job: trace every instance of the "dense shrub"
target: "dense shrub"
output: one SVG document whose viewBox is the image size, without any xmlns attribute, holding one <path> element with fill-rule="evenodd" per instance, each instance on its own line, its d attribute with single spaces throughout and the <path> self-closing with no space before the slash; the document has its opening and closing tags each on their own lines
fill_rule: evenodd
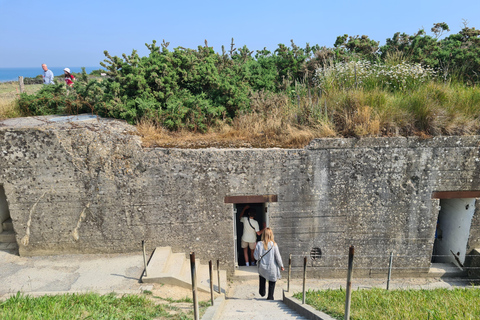
<svg viewBox="0 0 480 320">
<path fill-rule="evenodd" d="M 292 41 L 290 47 L 280 43 L 275 51 L 266 50 L 250 51 L 246 46 L 236 49 L 233 40 L 229 51 L 216 52 L 206 43 L 194 50 L 180 47 L 169 50 L 165 41 L 158 46 L 156 41 L 146 45 L 149 50 L 148 56 L 140 57 L 134 49 L 130 55 L 112 56 L 105 50 L 106 59 L 101 64 L 106 70 L 107 76 L 100 79 L 89 79 L 84 71 L 72 90 L 62 85 L 46 86 L 35 95 L 22 94 L 18 102 L 21 109 L 26 115 L 91 112 L 102 116 L 123 119 L 132 124 L 144 119 L 170 130 L 186 129 L 203 132 L 220 122 L 233 123 L 236 118 L 253 112 L 252 104 L 260 91 L 266 97 L 269 93 L 290 98 L 289 104 L 296 109 L 292 124 L 300 126 L 313 126 L 330 121 L 328 115 L 346 124 L 350 121 L 364 121 L 367 117 L 371 123 L 360 131 L 347 130 L 351 132 L 368 132 L 373 135 L 380 130 L 376 124 L 382 116 L 369 106 L 362 106 L 347 117 L 335 107 L 327 107 L 327 99 L 333 99 L 329 94 L 341 90 L 383 90 L 393 93 L 415 90 L 437 76 L 444 82 L 457 83 L 462 86 L 476 85 L 480 80 L 480 31 L 466 26 L 459 34 L 452 35 L 440 40 L 441 33 L 448 30 L 446 23 L 438 23 L 432 29 L 434 36 L 426 35 L 424 29 L 413 35 L 397 33 L 380 48 L 378 42 L 366 36 L 354 36 L 344 35 L 337 38 L 333 48 L 306 45 L 303 49 Z M 419 118 L 415 122 L 419 129 L 436 132 L 427 128 L 437 127 L 437 123 L 431 121 L 431 115 L 439 114 L 421 105 L 415 107 L 416 103 L 413 98 L 403 110 L 416 114 Z M 461 110 L 477 110 L 477 107 L 464 106 Z M 478 101 L 473 93 L 471 101 Z M 335 114 L 328 109 L 335 109 Z"/>
</svg>

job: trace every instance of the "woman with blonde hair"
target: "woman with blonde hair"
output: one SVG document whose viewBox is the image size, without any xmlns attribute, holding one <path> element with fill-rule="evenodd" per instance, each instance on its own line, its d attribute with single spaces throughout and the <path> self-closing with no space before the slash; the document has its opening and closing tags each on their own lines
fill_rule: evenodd
<svg viewBox="0 0 480 320">
<path fill-rule="evenodd" d="M 259 276 L 259 293 L 262 297 L 265 296 L 265 291 L 266 280 L 268 280 L 269 286 L 267 300 L 274 300 L 274 293 L 276 281 L 281 278 L 280 269 L 284 272 L 284 267 L 278 246 L 275 242 L 273 232 L 270 228 L 266 228 L 262 235 L 262 241 L 257 243 L 254 254 L 255 259 L 257 260 Z"/>
</svg>

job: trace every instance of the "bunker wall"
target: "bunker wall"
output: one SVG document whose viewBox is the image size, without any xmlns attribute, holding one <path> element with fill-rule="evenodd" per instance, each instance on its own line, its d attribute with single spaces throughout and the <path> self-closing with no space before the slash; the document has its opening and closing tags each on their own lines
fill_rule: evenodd
<svg viewBox="0 0 480 320">
<path fill-rule="evenodd" d="M 355 263 L 357 275 L 373 275 L 378 272 L 375 266 L 386 266 L 389 253 L 395 252 L 397 266 L 406 266 L 405 273 L 429 270 L 439 206 L 439 199 L 432 199 L 433 192 L 480 190 L 479 137 L 442 137 L 425 140 L 408 138 L 317 139 L 304 149 L 143 149 L 137 136 L 107 125 L 63 127 L 0 128 L 0 183 L 4 188 L 21 255 L 41 255 L 67 253 L 107 253 L 141 251 L 141 241 L 146 240 L 148 250 L 158 246 L 170 246 L 177 252 L 195 252 L 197 257 L 204 260 L 218 260 L 232 273 L 234 268 L 234 204 L 224 202 L 226 196 L 277 195 L 278 201 L 267 203 L 268 217 L 285 264 L 292 253 L 294 273 L 300 273 L 304 255 L 308 257 L 312 248 L 321 248 L 322 258 L 315 260 L 309 259 L 313 272 L 325 276 L 343 275 L 346 271 L 348 247 L 354 244 L 356 254 Z M 476 208 L 468 245 L 472 249 L 479 246 L 480 224 Z"/>
</svg>

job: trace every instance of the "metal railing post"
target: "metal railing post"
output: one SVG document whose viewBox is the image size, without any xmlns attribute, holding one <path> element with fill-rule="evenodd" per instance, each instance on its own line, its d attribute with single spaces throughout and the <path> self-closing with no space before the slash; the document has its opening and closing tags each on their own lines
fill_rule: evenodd
<svg viewBox="0 0 480 320">
<path fill-rule="evenodd" d="M 195 256 L 194 252 L 190 252 L 191 275 L 192 283 L 192 287 L 194 310 L 194 320 L 199 320 L 199 312 L 197 296 L 196 275 Z"/>
<path fill-rule="evenodd" d="M 304 259 L 303 274 L 303 291 L 302 289 L 303 295 L 302 300 L 302 304 L 305 304 L 306 288 L 306 274 L 307 262 L 307 258 L 305 255 Z"/>
<path fill-rule="evenodd" d="M 287 292 L 290 292 L 290 284 L 291 272 L 291 268 L 292 254 L 289 255 L 288 273 L 287 290 Z"/>
<path fill-rule="evenodd" d="M 351 282 L 353 267 L 354 247 L 355 246 L 350 246 L 349 251 L 348 269 L 347 278 L 346 294 L 345 309 L 345 315 L 344 320 L 349 320 L 350 318 L 350 314 L 351 296 L 351 292 L 352 284 Z"/>
<path fill-rule="evenodd" d="M 220 278 L 219 260 L 217 260 L 217 267 L 218 283 L 218 291 L 219 295 L 221 293 Z"/>
<path fill-rule="evenodd" d="M 142 248 L 143 252 L 144 268 L 144 274 L 146 278 L 147 276 L 147 268 L 146 255 L 145 244 L 145 240 L 142 240 Z"/>
<path fill-rule="evenodd" d="M 386 290 L 389 290 L 390 282 L 391 278 L 391 274 L 393 261 L 393 252 L 391 252 L 390 255 L 389 265 L 388 274 L 387 285 Z"/>
<path fill-rule="evenodd" d="M 211 302 L 212 307 L 214 304 L 213 284 L 213 271 L 212 260 L 210 260 L 209 263 L 209 276 L 210 284 Z"/>
</svg>

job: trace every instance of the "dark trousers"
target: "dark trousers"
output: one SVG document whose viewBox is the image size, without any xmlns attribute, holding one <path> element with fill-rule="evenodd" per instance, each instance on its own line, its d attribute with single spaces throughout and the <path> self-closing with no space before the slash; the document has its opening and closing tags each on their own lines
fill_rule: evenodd
<svg viewBox="0 0 480 320">
<path fill-rule="evenodd" d="M 264 277 L 260 276 L 259 277 L 259 293 L 262 297 L 265 296 L 266 286 L 266 280 Z M 270 281 L 268 281 L 269 286 L 267 300 L 274 300 L 274 294 L 275 286 L 276 282 Z"/>
</svg>

